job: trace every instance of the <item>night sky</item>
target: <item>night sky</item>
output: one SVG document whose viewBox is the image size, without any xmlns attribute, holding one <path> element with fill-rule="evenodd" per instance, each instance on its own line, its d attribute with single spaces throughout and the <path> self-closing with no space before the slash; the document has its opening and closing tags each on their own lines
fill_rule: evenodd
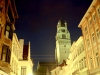
<svg viewBox="0 0 100 75">
<path fill-rule="evenodd" d="M 27 43 L 29 40 L 31 43 L 31 51 L 32 59 L 35 61 L 52 61 L 54 60 L 55 44 L 56 43 L 55 38 L 56 32 L 56 28 L 58 21 L 58 20 L 63 19 L 61 20 L 66 20 L 66 21 L 68 25 L 68 29 L 70 33 L 72 42 L 77 40 L 80 35 L 82 35 L 81 32 L 81 31 L 78 27 L 78 25 L 85 13 L 92 1 L 93 0 L 15 0 L 16 4 L 17 11 L 19 16 L 19 18 L 16 22 L 15 26 L 16 28 L 15 32 L 17 33 L 18 38 L 22 38 L 25 39 L 25 43 Z"/>
</svg>

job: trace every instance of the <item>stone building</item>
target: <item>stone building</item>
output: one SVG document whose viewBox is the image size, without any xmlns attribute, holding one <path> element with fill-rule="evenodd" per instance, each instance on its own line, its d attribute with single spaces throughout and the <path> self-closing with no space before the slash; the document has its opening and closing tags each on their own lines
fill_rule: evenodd
<svg viewBox="0 0 100 75">
<path fill-rule="evenodd" d="M 19 60 L 18 60 L 18 75 L 33 75 L 33 66 L 34 65 L 31 58 L 31 52 L 30 52 L 30 42 L 28 44 L 25 44 L 23 43 L 23 45 L 20 45 L 23 46 L 23 48 L 21 47 L 22 48 L 22 51 L 21 52 L 23 52 L 23 53 L 21 53 L 21 55 L 18 56 L 21 56 L 22 55 L 22 59 L 19 58 Z M 24 39 L 21 39 L 20 41 Z M 20 53 L 19 53 L 20 54 Z"/>
<path fill-rule="evenodd" d="M 81 35 L 78 40 L 75 42 L 74 41 L 70 50 L 72 52 L 70 53 L 71 57 L 69 57 L 70 61 L 69 59 L 70 63 L 67 65 L 70 65 L 70 71 L 72 75 L 89 75 L 88 72 L 88 68 L 86 66 L 86 54 L 84 49 L 83 38 Z"/>
<path fill-rule="evenodd" d="M 77 26 L 81 28 L 83 36 L 84 46 L 86 54 L 86 61 L 88 62 L 86 62 L 89 72 L 90 75 L 99 75 L 100 73 L 100 0 L 93 0 L 93 1 L 85 14 L 82 19 L 79 25 Z"/>
<path fill-rule="evenodd" d="M 13 33 L 12 45 L 11 58 L 10 62 L 11 68 L 10 75 L 33 75 L 33 65 L 34 65 L 31 59 L 30 46 L 30 42 L 28 45 L 24 45 L 24 39 L 23 39 L 18 40 L 18 38 L 16 34 L 17 33 Z"/>
<path fill-rule="evenodd" d="M 14 0 L 0 0 L 0 74 L 7 75 L 9 75 L 11 69 L 10 66 L 11 51 L 12 41 L 12 39 L 13 33 L 15 29 L 14 24 L 15 24 L 15 20 L 19 17 L 18 16 L 16 9 Z"/>
</svg>

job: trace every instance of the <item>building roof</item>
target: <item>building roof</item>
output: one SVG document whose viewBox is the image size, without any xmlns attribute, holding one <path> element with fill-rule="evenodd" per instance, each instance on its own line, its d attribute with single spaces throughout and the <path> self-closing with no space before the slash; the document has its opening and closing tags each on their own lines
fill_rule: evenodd
<svg viewBox="0 0 100 75">
<path fill-rule="evenodd" d="M 83 17 L 78 26 L 79 27 L 83 26 L 82 25 L 82 22 L 83 24 L 85 20 L 91 11 L 94 7 L 97 1 L 98 0 L 93 0 L 91 4 Z"/>
<path fill-rule="evenodd" d="M 18 18 L 18 14 L 16 9 L 15 0 L 8 0 L 11 2 L 9 3 L 12 10 L 14 14 L 14 17 L 15 19 Z"/>
</svg>

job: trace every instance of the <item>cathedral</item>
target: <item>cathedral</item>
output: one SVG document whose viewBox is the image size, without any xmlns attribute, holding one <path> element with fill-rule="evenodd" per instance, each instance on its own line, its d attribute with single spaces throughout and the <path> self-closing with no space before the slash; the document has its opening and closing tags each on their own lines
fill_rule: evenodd
<svg viewBox="0 0 100 75">
<path fill-rule="evenodd" d="M 59 20 L 57 27 L 56 39 L 56 43 L 55 54 L 55 58 L 57 63 L 60 64 L 65 60 L 68 58 L 70 51 L 71 43 L 70 34 L 67 28 L 67 23 L 61 20 Z"/>
</svg>

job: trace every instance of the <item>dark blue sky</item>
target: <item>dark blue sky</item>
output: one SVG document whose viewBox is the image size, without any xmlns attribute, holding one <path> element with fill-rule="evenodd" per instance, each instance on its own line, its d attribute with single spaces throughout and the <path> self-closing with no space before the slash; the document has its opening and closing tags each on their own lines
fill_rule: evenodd
<svg viewBox="0 0 100 75">
<path fill-rule="evenodd" d="M 25 43 L 26 42 L 30 41 L 31 43 L 31 50 L 32 58 L 33 58 L 35 62 L 35 60 L 39 60 L 44 61 L 44 60 L 49 61 L 47 60 L 52 61 L 54 59 L 55 43 L 56 28 L 58 20 L 61 19 L 66 20 L 68 24 L 68 29 L 70 32 L 71 36 L 71 40 L 73 41 L 77 40 L 80 35 L 81 35 L 81 31 L 78 27 L 78 25 L 82 18 L 92 1 L 93 0 L 16 0 L 16 6 L 19 17 L 19 18 L 16 22 L 15 28 L 16 26 L 16 32 L 19 38 L 21 38 L 25 39 Z"/>
</svg>

